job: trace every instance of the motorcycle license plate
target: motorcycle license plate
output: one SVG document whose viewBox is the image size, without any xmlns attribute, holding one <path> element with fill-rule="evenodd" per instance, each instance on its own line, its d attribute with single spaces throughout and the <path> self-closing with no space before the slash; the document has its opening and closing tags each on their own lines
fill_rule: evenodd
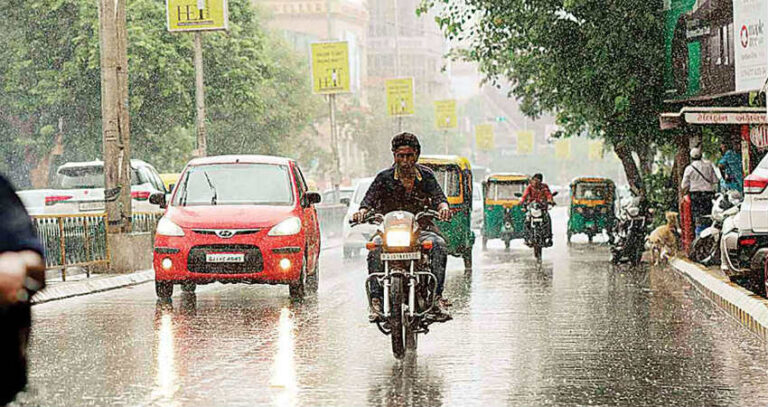
<svg viewBox="0 0 768 407">
<path fill-rule="evenodd" d="M 421 260 L 421 252 L 410 252 L 408 253 L 381 253 L 381 261 L 391 261 L 412 260 Z"/>
<path fill-rule="evenodd" d="M 211 263 L 244 263 L 245 259 L 244 260 L 245 253 L 206 253 L 206 262 Z"/>
</svg>

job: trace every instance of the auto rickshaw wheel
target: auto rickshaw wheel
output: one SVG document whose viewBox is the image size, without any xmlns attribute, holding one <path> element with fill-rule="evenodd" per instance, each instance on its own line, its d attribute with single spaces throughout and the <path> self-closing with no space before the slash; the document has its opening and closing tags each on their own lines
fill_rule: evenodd
<svg viewBox="0 0 768 407">
<path fill-rule="evenodd" d="M 470 248 L 466 248 L 462 256 L 464 261 L 465 272 L 471 272 L 472 270 L 472 249 Z"/>
<path fill-rule="evenodd" d="M 508 238 L 504 238 L 505 249 L 508 250 L 510 249 L 510 244 L 511 240 Z"/>
</svg>

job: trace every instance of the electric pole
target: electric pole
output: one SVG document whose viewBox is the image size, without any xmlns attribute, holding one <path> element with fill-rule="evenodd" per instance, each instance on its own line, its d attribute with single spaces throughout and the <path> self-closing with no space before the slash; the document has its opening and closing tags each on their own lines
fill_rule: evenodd
<svg viewBox="0 0 768 407">
<path fill-rule="evenodd" d="M 128 100 L 128 68 L 126 18 L 126 0 L 99 0 L 99 7 L 102 125 L 104 171 L 105 183 L 105 208 L 107 215 L 106 233 L 117 234 L 130 232 L 132 228 L 130 148 L 130 134 Z"/>
</svg>

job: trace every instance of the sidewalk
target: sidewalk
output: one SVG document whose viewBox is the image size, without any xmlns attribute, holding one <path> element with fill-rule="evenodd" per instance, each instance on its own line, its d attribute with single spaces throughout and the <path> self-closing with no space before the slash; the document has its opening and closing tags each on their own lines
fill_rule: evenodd
<svg viewBox="0 0 768 407">
<path fill-rule="evenodd" d="M 675 258 L 670 261 L 670 266 L 687 277 L 696 288 L 723 310 L 740 322 L 743 326 L 757 335 L 764 341 L 768 341 L 768 300 L 759 296 L 732 282 L 717 269 L 709 269 L 685 259 Z"/>
<path fill-rule="evenodd" d="M 35 304 L 111 290 L 147 282 L 154 280 L 154 272 L 151 268 L 127 274 L 92 274 L 89 279 L 84 272 L 75 272 L 68 270 L 66 281 L 62 281 L 59 271 L 48 272 L 46 276 L 46 288 L 32 297 L 31 303 Z M 324 251 L 340 247 L 342 243 L 341 239 L 327 239 L 320 250 Z"/>
</svg>

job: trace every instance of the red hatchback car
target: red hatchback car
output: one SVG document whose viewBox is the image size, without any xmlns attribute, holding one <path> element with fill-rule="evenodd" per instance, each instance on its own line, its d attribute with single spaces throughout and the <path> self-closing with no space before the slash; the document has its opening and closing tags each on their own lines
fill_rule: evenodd
<svg viewBox="0 0 768 407">
<path fill-rule="evenodd" d="M 320 194 L 307 191 L 307 185 L 299 167 L 293 160 L 279 157 L 245 155 L 241 156 L 221 156 L 195 159 L 188 162 L 168 203 L 164 194 L 153 194 L 150 200 L 167 208 L 156 229 L 153 264 L 155 272 L 156 294 L 161 298 L 171 298 L 175 284 L 180 284 L 185 292 L 194 292 L 196 285 L 217 282 L 229 283 L 240 282 L 244 283 L 289 284 L 291 298 L 302 298 L 307 291 L 316 291 L 319 274 L 320 232 L 314 204 L 319 203 Z"/>
</svg>

